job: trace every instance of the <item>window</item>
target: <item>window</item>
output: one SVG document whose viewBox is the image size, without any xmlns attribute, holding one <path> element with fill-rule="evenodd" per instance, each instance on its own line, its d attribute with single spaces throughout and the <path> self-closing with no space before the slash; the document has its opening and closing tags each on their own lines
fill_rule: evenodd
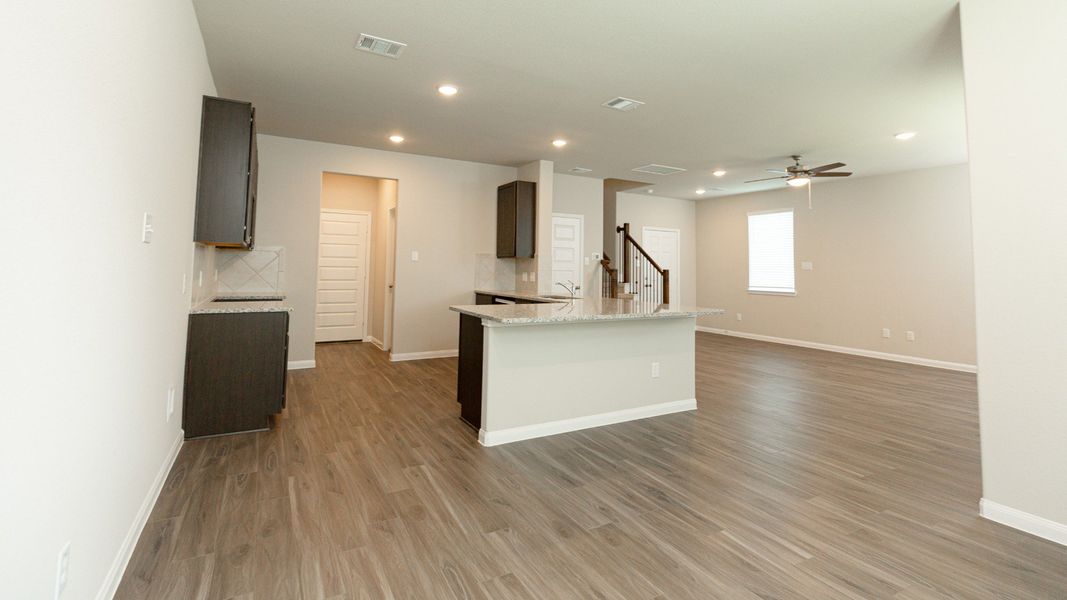
<svg viewBox="0 0 1067 600">
<path fill-rule="evenodd" d="M 750 213 L 748 219 L 749 277 L 748 292 L 795 294 L 795 275 L 793 210 Z"/>
</svg>

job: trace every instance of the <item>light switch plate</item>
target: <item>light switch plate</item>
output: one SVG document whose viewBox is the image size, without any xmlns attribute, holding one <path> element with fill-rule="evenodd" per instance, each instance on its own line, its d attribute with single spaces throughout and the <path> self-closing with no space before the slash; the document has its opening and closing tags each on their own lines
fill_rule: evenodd
<svg viewBox="0 0 1067 600">
<path fill-rule="evenodd" d="M 151 213 L 146 212 L 143 214 L 142 231 L 142 236 L 141 241 L 144 243 L 151 243 L 154 232 Z"/>
<path fill-rule="evenodd" d="M 882 331 L 882 337 L 885 338 L 890 338 L 891 336 L 891 330 L 888 328 L 883 328 Z"/>
<path fill-rule="evenodd" d="M 805 271 L 812 271 L 813 269 L 813 263 L 810 261 L 803 261 L 801 264 L 801 269 Z"/>
<path fill-rule="evenodd" d="M 412 250 L 411 253 L 411 261 L 414 262 L 418 262 L 419 260 L 419 254 L 417 250 Z"/>
</svg>

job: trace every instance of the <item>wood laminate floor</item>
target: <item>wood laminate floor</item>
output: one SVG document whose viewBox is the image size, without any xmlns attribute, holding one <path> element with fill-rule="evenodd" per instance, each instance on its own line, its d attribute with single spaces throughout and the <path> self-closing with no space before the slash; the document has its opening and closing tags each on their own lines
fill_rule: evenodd
<svg viewBox="0 0 1067 600">
<path fill-rule="evenodd" d="M 980 476 L 975 376 L 965 374 L 699 333 L 697 379 L 699 410 L 486 449 L 457 417 L 455 359 L 392 363 L 370 344 L 320 345 L 315 370 L 291 372 L 288 408 L 273 431 L 186 442 L 125 572 L 117 598 L 309 599 L 314 598 L 437 598 L 822 599 L 1067 598 L 1067 549 L 979 518 Z"/>
</svg>

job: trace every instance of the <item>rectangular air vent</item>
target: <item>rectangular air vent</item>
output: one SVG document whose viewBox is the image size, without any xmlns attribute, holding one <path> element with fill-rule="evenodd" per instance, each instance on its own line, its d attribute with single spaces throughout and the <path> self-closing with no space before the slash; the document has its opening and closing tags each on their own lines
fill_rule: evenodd
<svg viewBox="0 0 1067 600">
<path fill-rule="evenodd" d="M 662 175 L 669 175 L 686 171 L 686 169 L 662 165 L 656 164 L 649 164 L 632 169 L 632 171 L 651 174 Z"/>
<path fill-rule="evenodd" d="M 366 51 L 375 54 L 392 58 L 397 58 L 406 46 L 406 44 L 361 33 L 356 46 L 358 50 Z"/>
<path fill-rule="evenodd" d="M 575 167 L 570 169 L 570 172 L 575 173 L 587 173 L 592 171 L 592 169 L 580 167 Z"/>
<path fill-rule="evenodd" d="M 631 111 L 636 109 L 645 103 L 632 99 L 621 97 L 617 97 L 602 104 L 602 106 L 612 109 L 622 111 Z"/>
</svg>

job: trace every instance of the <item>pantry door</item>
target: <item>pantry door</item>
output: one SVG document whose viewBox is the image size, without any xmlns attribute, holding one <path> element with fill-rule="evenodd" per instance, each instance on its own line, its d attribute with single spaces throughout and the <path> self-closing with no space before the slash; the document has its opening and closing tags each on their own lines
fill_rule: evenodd
<svg viewBox="0 0 1067 600">
<path fill-rule="evenodd" d="M 365 336 L 367 319 L 370 213 L 335 209 L 321 209 L 316 300 L 315 342 L 362 340 Z"/>
</svg>

